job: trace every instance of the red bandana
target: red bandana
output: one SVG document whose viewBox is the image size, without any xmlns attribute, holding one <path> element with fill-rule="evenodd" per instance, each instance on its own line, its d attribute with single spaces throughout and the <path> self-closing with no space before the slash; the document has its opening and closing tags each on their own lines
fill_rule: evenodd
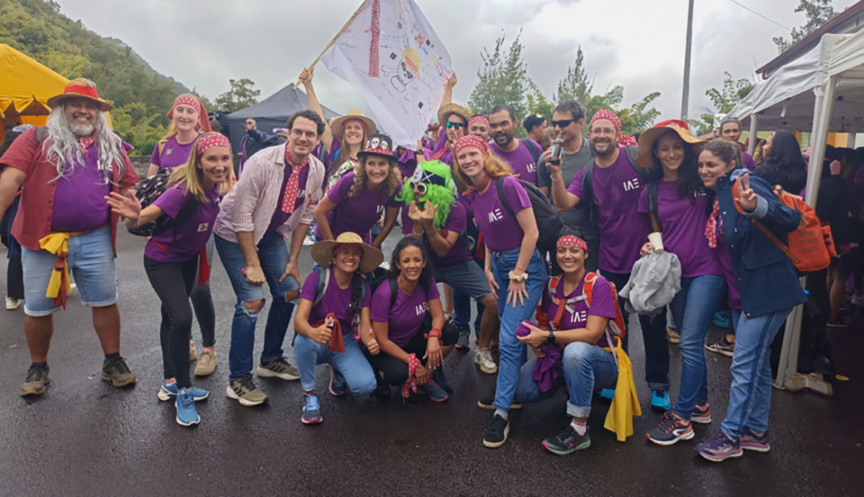
<svg viewBox="0 0 864 497">
<path fill-rule="evenodd" d="M 487 117 L 483 115 L 476 115 L 470 119 L 468 123 L 469 129 L 471 125 L 471 124 L 475 122 L 480 122 L 486 126 L 488 128 L 490 127 L 490 123 Z"/>
<path fill-rule="evenodd" d="M 453 157 L 455 160 L 461 149 L 469 147 L 478 148 L 485 157 L 489 152 L 488 144 L 480 138 L 474 135 L 466 135 L 459 139 L 453 147 Z"/>
<path fill-rule="evenodd" d="M 579 237 L 574 236 L 564 236 L 559 238 L 557 242 L 556 247 L 569 246 L 580 248 L 587 253 L 587 243 Z"/>
<path fill-rule="evenodd" d="M 83 153 L 88 154 L 87 148 L 95 143 L 97 138 L 95 132 L 92 136 L 82 137 L 78 137 L 78 142 L 81 148 Z"/>
<path fill-rule="evenodd" d="M 402 387 L 402 398 L 408 398 L 411 392 L 417 393 L 417 386 L 415 374 L 417 369 L 420 367 L 421 363 L 415 354 L 409 354 L 409 371 L 408 378 Z"/>
<path fill-rule="evenodd" d="M 230 149 L 230 142 L 228 138 L 220 133 L 210 132 L 200 136 L 197 141 L 196 150 L 196 154 L 199 155 L 212 148 L 217 147 L 226 147 Z"/>
<path fill-rule="evenodd" d="M 198 114 L 198 124 L 196 125 L 196 129 L 208 132 L 212 131 L 207 111 L 199 99 L 193 95 L 185 94 L 177 97 L 167 115 L 168 119 L 173 119 L 174 111 L 178 105 L 186 105 L 195 109 Z"/>
<path fill-rule="evenodd" d="M 481 180 L 480 184 L 476 185 L 469 186 L 463 194 L 463 196 L 471 195 L 477 191 L 481 190 L 485 190 L 490 183 L 492 179 L 488 174 Z"/>
<path fill-rule="evenodd" d="M 291 156 L 288 148 L 286 145 L 285 152 L 285 158 L 286 164 L 290 164 L 293 168 L 286 187 L 284 196 L 282 200 L 281 210 L 286 213 L 291 214 L 295 211 L 296 200 L 299 189 L 300 172 L 308 163 L 308 155 L 304 162 L 300 165 L 295 165 L 291 160 Z"/>
<path fill-rule="evenodd" d="M 707 221 L 705 235 L 711 248 L 717 248 L 717 228 L 719 213 L 719 199 L 715 196 L 712 207 L 712 211 Z"/>
</svg>

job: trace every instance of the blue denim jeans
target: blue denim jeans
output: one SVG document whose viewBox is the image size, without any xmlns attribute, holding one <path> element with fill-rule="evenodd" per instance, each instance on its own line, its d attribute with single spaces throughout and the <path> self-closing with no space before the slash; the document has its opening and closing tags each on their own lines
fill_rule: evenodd
<svg viewBox="0 0 864 497">
<path fill-rule="evenodd" d="M 730 398 L 726 416 L 721 425 L 722 432 L 737 441 L 744 426 L 757 433 L 767 432 L 771 397 L 772 379 L 770 357 L 772 341 L 792 309 L 790 308 L 762 316 L 748 318 L 739 310 L 732 309 L 736 332 L 735 350 L 730 369 L 732 376 L 732 383 L 730 389 Z"/>
<path fill-rule="evenodd" d="M 680 389 L 672 411 L 685 419 L 690 419 L 695 405 L 705 405 L 708 401 L 707 370 L 704 347 L 705 336 L 712 322 L 714 314 L 720 306 L 725 295 L 726 287 L 724 277 L 719 275 L 705 275 L 692 278 L 681 278 L 681 290 L 677 293 L 670 306 L 674 321 L 678 324 L 678 331 L 680 335 L 679 349 L 682 357 L 682 369 Z"/>
<path fill-rule="evenodd" d="M 320 344 L 304 336 L 297 334 L 294 346 L 295 358 L 300 375 L 300 379 L 304 392 L 310 392 L 316 388 L 316 365 L 328 363 L 345 378 L 350 391 L 358 395 L 366 395 L 372 393 L 376 386 L 376 380 L 372 368 L 360 348 L 356 340 L 349 334 L 344 337 L 345 353 L 331 352 L 326 344 Z"/>
<path fill-rule="evenodd" d="M 652 391 L 668 391 L 670 386 L 668 375 L 670 359 L 669 345 L 666 327 L 666 313 L 662 312 L 656 316 L 639 315 L 638 317 L 643 336 L 643 340 L 645 351 L 645 379 Z M 624 287 L 630 278 L 630 273 L 614 273 L 602 271 L 601 275 L 614 284 L 619 291 Z M 625 323 L 628 327 L 628 332 L 622 340 L 622 346 L 625 351 L 629 351 L 628 347 L 629 323 L 628 317 L 625 313 Z M 619 306 L 624 310 L 624 299 L 619 298 Z"/>
<path fill-rule="evenodd" d="M 263 286 L 253 285 L 247 282 L 246 277 L 242 272 L 246 262 L 239 245 L 215 235 L 216 248 L 237 297 L 232 325 L 231 342 L 229 357 L 230 381 L 251 373 L 253 365 L 253 354 L 255 330 L 259 312 L 246 309 L 245 303 L 265 299 Z M 289 253 L 283 237 L 278 233 L 268 233 L 260 241 L 257 246 L 259 260 L 273 299 L 265 328 L 264 345 L 261 357 L 261 363 L 273 361 L 283 357 L 282 345 L 293 313 L 294 303 L 286 301 L 286 293 L 300 288 L 298 283 L 292 276 L 279 283 L 289 259 Z"/>
<path fill-rule="evenodd" d="M 617 366 L 613 354 L 600 347 L 583 342 L 572 342 L 565 347 L 561 364 L 563 376 L 559 376 L 559 380 L 566 384 L 570 397 L 567 406 L 567 414 L 574 417 L 587 418 L 590 414 L 593 391 L 606 388 L 615 388 L 618 374 Z M 555 388 L 542 393 L 532 377 L 537 358 L 532 358 L 521 369 L 514 401 L 522 403 L 536 402 L 555 395 Z"/>
<path fill-rule="evenodd" d="M 546 286 L 547 278 L 546 264 L 542 259 L 539 252 L 535 249 L 530 260 L 527 271 L 529 275 L 526 285 L 528 296 L 524 304 L 516 303 L 516 307 L 507 304 L 509 280 L 509 271 L 514 270 L 519 257 L 520 248 L 504 252 L 491 252 L 492 268 L 498 287 L 498 315 L 500 320 L 499 345 L 501 352 L 494 405 L 498 408 L 508 411 L 513 400 L 521 368 L 526 361 L 526 346 L 516 338 L 515 331 L 522 321 L 531 319 Z"/>
</svg>

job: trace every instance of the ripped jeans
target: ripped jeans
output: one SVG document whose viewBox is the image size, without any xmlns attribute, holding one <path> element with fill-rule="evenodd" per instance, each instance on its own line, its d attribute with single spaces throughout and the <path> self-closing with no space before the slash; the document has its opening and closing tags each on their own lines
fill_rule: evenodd
<svg viewBox="0 0 864 497">
<path fill-rule="evenodd" d="M 265 298 L 263 286 L 253 285 L 247 282 L 243 269 L 247 266 L 239 244 L 224 239 L 214 234 L 216 248 L 237 297 L 232 325 L 229 364 L 230 371 L 229 380 L 233 380 L 251 373 L 253 366 L 253 353 L 256 324 L 260 310 L 251 310 L 246 307 L 247 302 L 261 301 L 262 310 Z M 265 329 L 261 362 L 264 363 L 283 358 L 282 347 L 294 309 L 294 302 L 286 301 L 286 293 L 299 289 L 299 284 L 292 276 L 279 283 L 289 259 L 289 252 L 285 241 L 280 233 L 266 233 L 257 245 L 258 255 L 273 301 L 270 308 Z"/>
</svg>

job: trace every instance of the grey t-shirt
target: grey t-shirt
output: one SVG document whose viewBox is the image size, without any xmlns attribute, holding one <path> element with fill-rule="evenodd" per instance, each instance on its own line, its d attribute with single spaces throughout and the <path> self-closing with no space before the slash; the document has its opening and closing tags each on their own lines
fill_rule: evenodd
<svg viewBox="0 0 864 497">
<path fill-rule="evenodd" d="M 575 154 L 565 154 L 562 160 L 562 177 L 566 188 L 570 185 L 576 174 L 581 172 L 585 167 L 593 166 L 595 158 L 593 151 L 590 147 L 587 138 L 583 138 L 582 148 Z M 582 232 L 585 239 L 597 239 L 596 228 L 590 223 L 588 206 L 581 202 L 574 208 L 561 213 L 562 219 L 565 224 L 578 228 Z M 551 175 L 545 164 L 545 156 L 540 156 L 537 166 L 537 186 L 549 188 L 551 197 Z"/>
</svg>

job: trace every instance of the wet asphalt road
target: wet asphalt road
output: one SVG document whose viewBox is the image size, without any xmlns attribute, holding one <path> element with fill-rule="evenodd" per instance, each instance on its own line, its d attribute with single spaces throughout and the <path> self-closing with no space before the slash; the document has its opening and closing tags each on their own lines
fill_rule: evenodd
<svg viewBox="0 0 864 497">
<path fill-rule="evenodd" d="M 635 435 L 623 444 L 602 427 L 607 407 L 597 400 L 589 422 L 592 444 L 590 450 L 564 457 L 547 454 L 539 443 L 557 432 L 566 424 L 565 393 L 512 414 L 510 438 L 504 447 L 492 451 L 481 446 L 484 425 L 491 413 L 476 408 L 477 397 L 494 389 L 495 379 L 476 370 L 470 354 L 455 352 L 444 364 L 455 391 L 448 402 L 438 405 L 424 398 L 414 407 L 405 407 L 395 391 L 392 400 L 320 395 L 325 423 L 310 428 L 301 424 L 302 392 L 298 382 L 259 380 L 271 399 L 268 405 L 249 409 L 225 398 L 228 348 L 234 297 L 217 256 L 212 284 L 217 314 L 217 348 L 220 364 L 215 374 L 195 384 L 212 390 L 210 399 L 197 405 L 203 422 L 192 430 L 175 424 L 173 405 L 156 399 L 162 373 L 158 336 L 159 304 L 142 268 L 142 240 L 121 232 L 119 269 L 123 354 L 138 377 L 137 387 L 120 391 L 99 380 L 102 356 L 88 310 L 72 295 L 68 312 L 57 314 L 50 357 L 52 381 L 44 398 L 25 400 L 17 395 L 30 361 L 23 333 L 23 311 L 0 313 L 0 496 L 383 495 L 826 495 L 863 495 L 864 478 L 864 388 L 864 334 L 861 329 L 832 331 L 837 371 L 852 379 L 835 385 L 835 397 L 828 399 L 812 394 L 774 391 L 771 422 L 772 451 L 768 454 L 746 453 L 743 458 L 716 465 L 696 458 L 692 447 L 715 433 L 726 410 L 730 358 L 708 354 L 713 424 L 696 426 L 696 439 L 665 448 L 648 443 L 643 436 L 661 417 L 647 409 L 650 394 L 643 380 L 644 358 L 639 333 L 633 333 L 630 344 L 643 416 L 635 420 Z M 673 345 L 672 395 L 676 394 L 681 360 Z M 329 375 L 323 365 L 319 370 L 318 391 L 326 392 Z M 307 247 L 300 261 L 304 278 L 312 266 Z M 259 323 L 256 354 L 260 353 L 263 323 Z M 293 361 L 289 337 L 285 353 Z M 716 329 L 709 332 L 709 341 L 720 335 Z M 5 278 L 5 263 L 0 262 L 0 272 Z M 196 324 L 193 335 L 201 343 Z"/>
</svg>

